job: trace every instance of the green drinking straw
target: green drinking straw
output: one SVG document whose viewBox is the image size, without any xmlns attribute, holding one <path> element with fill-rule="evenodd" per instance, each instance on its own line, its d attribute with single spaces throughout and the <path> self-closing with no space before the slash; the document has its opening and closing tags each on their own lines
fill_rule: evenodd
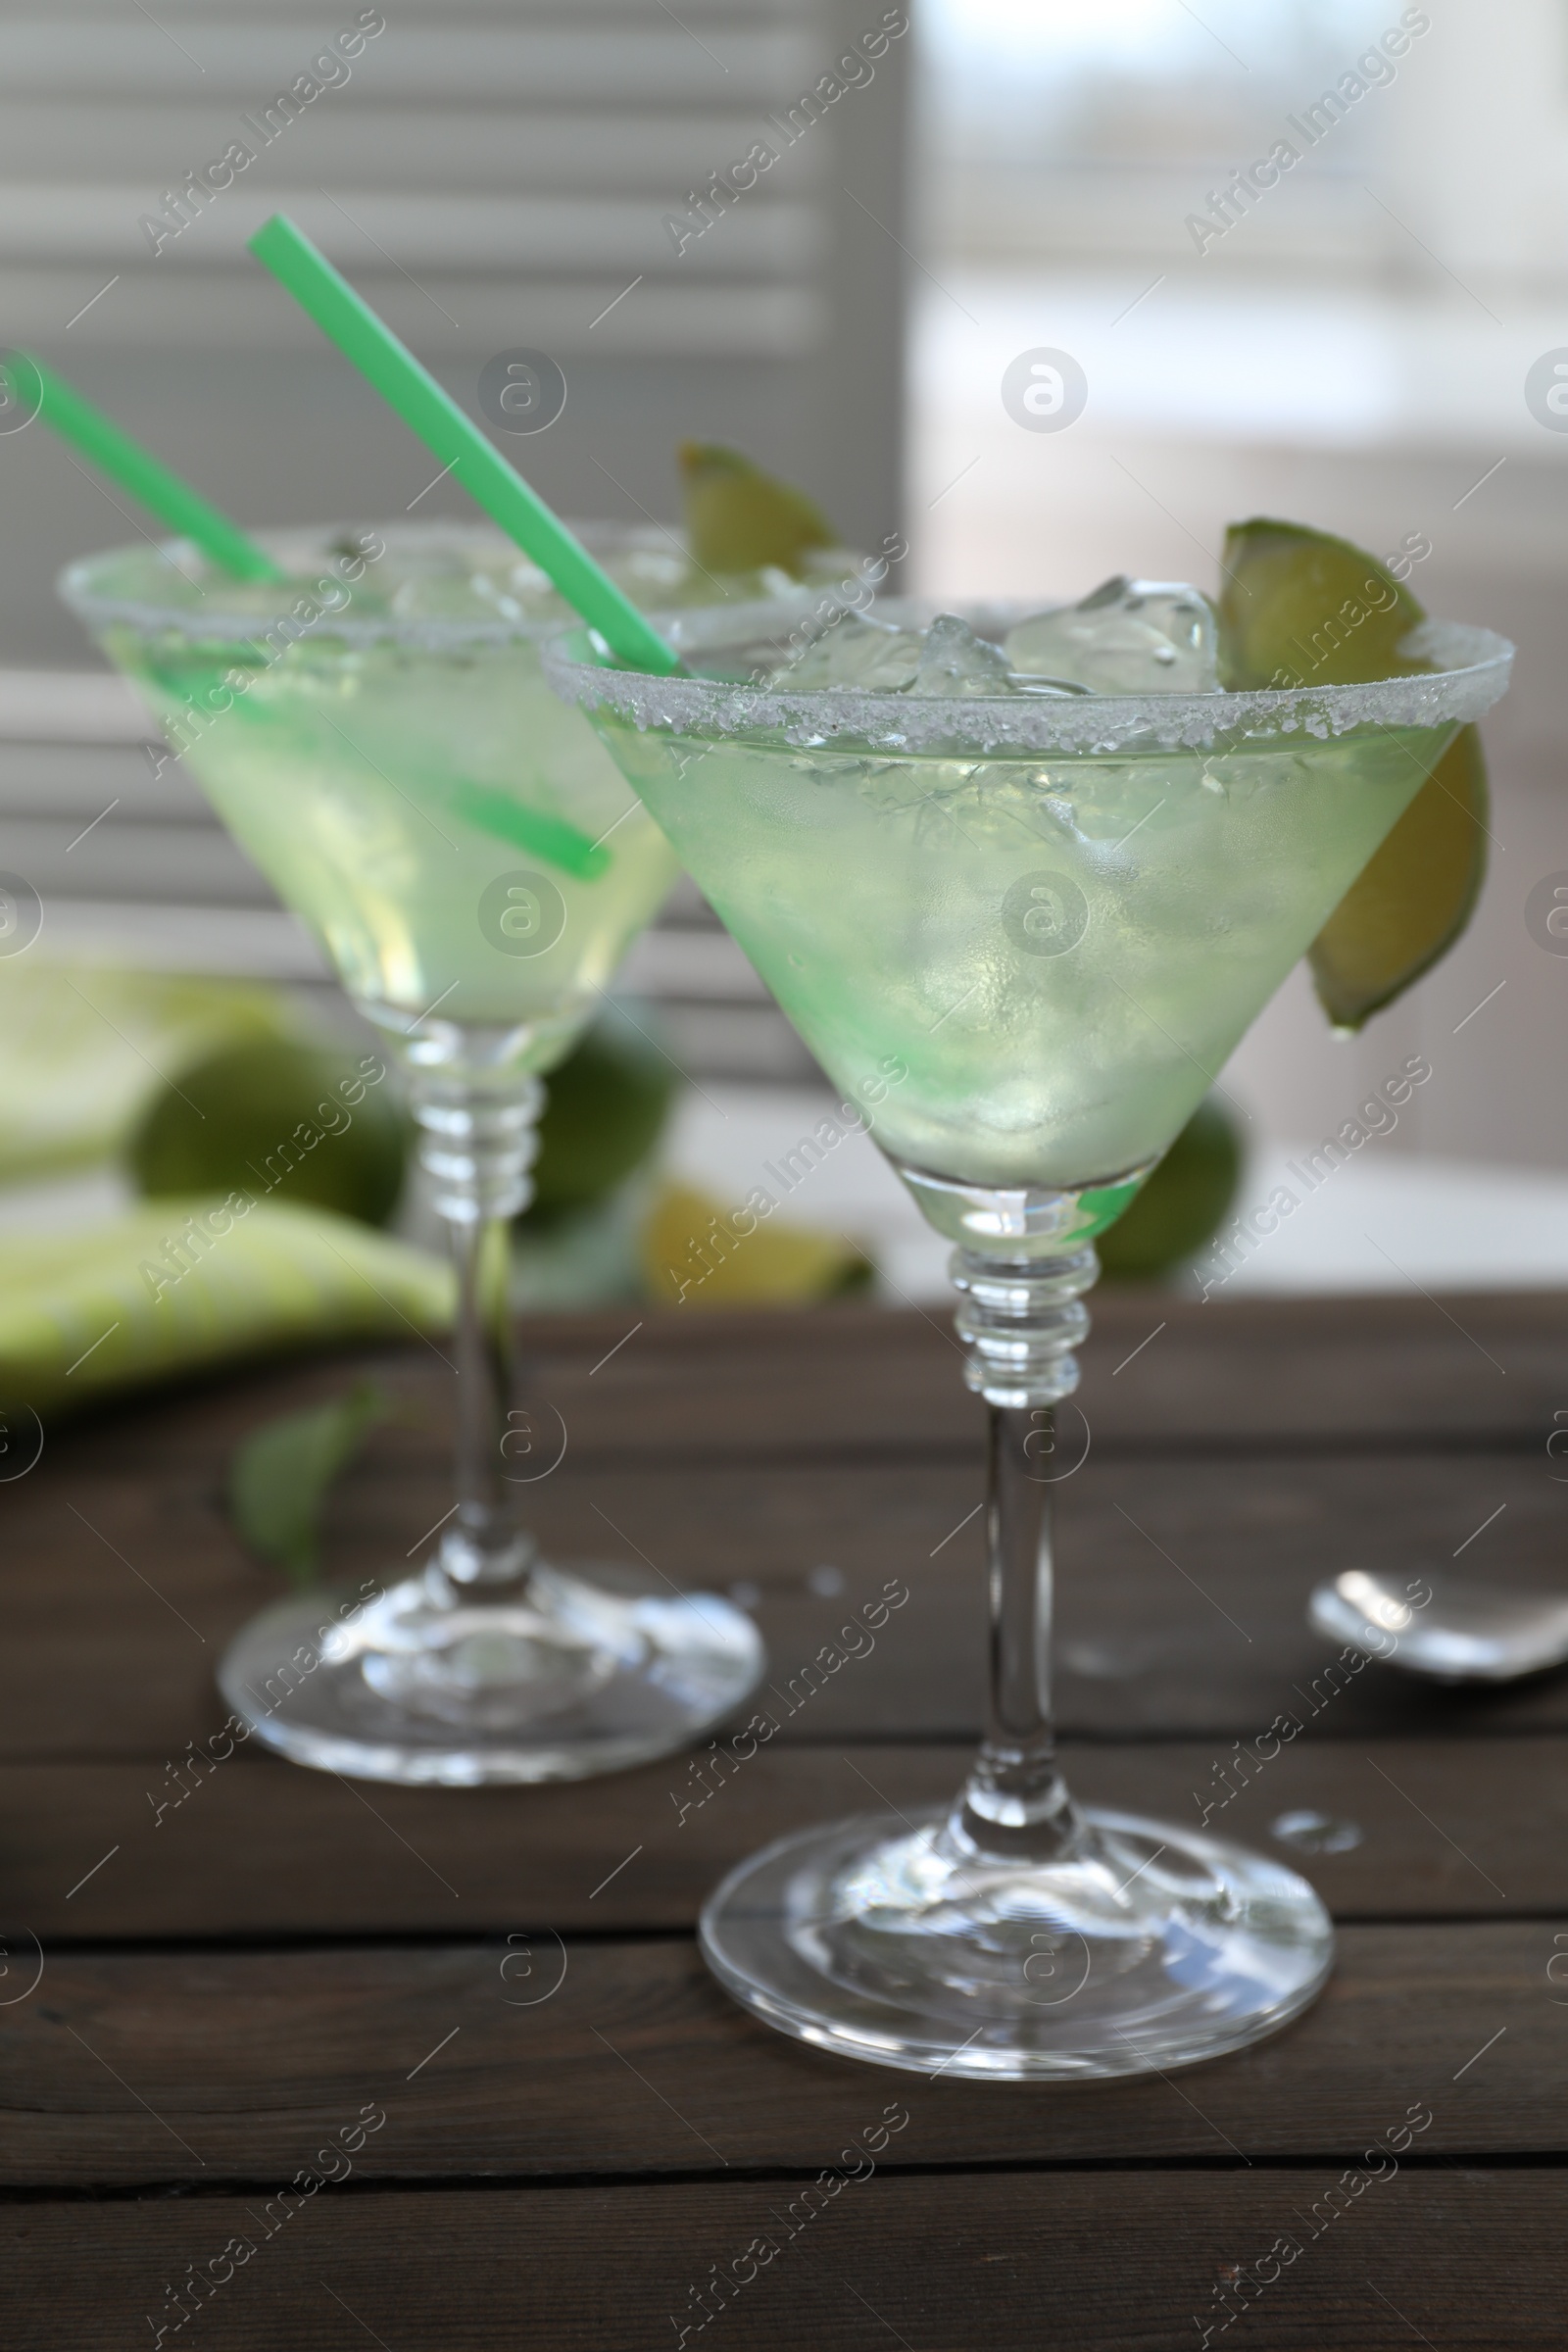
<svg viewBox="0 0 1568 2352">
<path fill-rule="evenodd" d="M 34 356 L 15 350 L 0 360 L 0 371 L 19 401 L 90 459 L 119 485 L 201 548 L 219 565 L 240 579 L 284 582 L 289 574 L 216 509 L 172 473 Z M 566 821 L 524 808 L 503 793 L 461 781 L 453 797 L 458 813 L 469 824 L 507 840 L 583 879 L 596 879 L 612 864 L 612 854 Z"/>
<path fill-rule="evenodd" d="M 123 489 L 177 532 L 193 541 L 217 565 L 241 580 L 281 581 L 288 576 L 281 566 L 232 522 L 32 355 L 15 350 L 4 357 L 3 369 L 19 399 Z"/>
<path fill-rule="evenodd" d="M 563 597 L 627 665 L 661 674 L 673 674 L 683 664 L 638 610 L 455 402 L 289 219 L 274 214 L 250 240 L 249 248 L 474 499 L 549 577 Z"/>
</svg>

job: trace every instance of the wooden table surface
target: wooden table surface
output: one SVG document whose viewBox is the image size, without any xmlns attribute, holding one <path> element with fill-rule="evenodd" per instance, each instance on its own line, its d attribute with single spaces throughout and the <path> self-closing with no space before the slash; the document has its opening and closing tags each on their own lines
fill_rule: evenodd
<svg viewBox="0 0 1568 2352">
<path fill-rule="evenodd" d="M 1279 1816 L 1310 1807 L 1357 1826 L 1353 1847 L 1298 1861 L 1339 1918 L 1340 1966 L 1314 2010 L 1259 2048 L 1187 2072 L 1079 2087 L 979 2085 L 855 2066 L 773 2035 L 730 2005 L 704 1973 L 691 1935 L 700 1900 L 733 1859 L 796 1824 L 950 1791 L 979 1724 L 983 1640 L 979 1525 L 982 1422 L 943 1318 L 848 1308 L 799 1316 L 649 1315 L 606 1362 L 636 1317 L 561 1319 L 530 1332 L 528 1392 L 566 1456 L 525 1493 L 540 1536 L 559 1557 L 635 1557 L 756 1605 L 783 1729 L 708 1796 L 686 1758 L 568 1788 L 453 1792 L 352 1784 L 242 1747 L 205 1773 L 188 1760 L 224 1723 L 212 1673 L 226 1639 L 276 1588 L 230 1532 L 220 1499 L 228 1451 L 258 1419 L 345 1387 L 343 1359 L 237 1375 L 52 1434 L 39 1466 L 0 1489 L 0 2341 L 34 2352 L 169 2344 L 220 2352 L 702 2346 L 959 2352 L 1090 2346 L 1410 2347 L 1562 2345 L 1568 2326 L 1568 1678 L 1450 1694 L 1378 1667 L 1339 1677 L 1302 1615 L 1314 1580 L 1355 1562 L 1562 1586 L 1568 1464 L 1546 1450 L 1568 1413 L 1568 1299 L 1486 1298 L 1194 1305 L 1102 1293 L 1080 1398 L 1092 1446 L 1059 1494 L 1061 1720 L 1079 1792 L 1195 1823 L 1239 1741 L 1254 1762 L 1213 1825 L 1266 1848 Z M 373 1359 L 402 1407 L 341 1486 L 328 1520 L 332 1573 L 354 1583 L 402 1563 L 445 1507 L 449 1373 L 417 1348 Z M 785 1713 L 792 1680 L 890 1577 L 910 1591 L 874 1644 Z M 1254 1744 L 1283 1711 L 1305 1729 L 1261 1764 Z M 889 2111 L 903 2120 L 873 2163 L 858 2152 Z"/>
</svg>

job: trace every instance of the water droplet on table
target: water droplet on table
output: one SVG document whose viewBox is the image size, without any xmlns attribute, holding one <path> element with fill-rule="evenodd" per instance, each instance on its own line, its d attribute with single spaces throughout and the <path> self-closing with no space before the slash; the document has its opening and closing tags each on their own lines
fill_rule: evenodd
<svg viewBox="0 0 1568 2352">
<path fill-rule="evenodd" d="M 1272 1823 L 1270 1833 L 1275 1839 L 1306 1854 L 1333 1854 L 1352 1850 L 1363 1841 L 1364 1833 L 1358 1824 L 1314 1810 L 1303 1809 L 1283 1813 Z"/>
</svg>

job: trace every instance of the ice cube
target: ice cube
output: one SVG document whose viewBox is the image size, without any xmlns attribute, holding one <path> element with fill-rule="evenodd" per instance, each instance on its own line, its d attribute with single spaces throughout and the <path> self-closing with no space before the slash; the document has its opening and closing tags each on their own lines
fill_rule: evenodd
<svg viewBox="0 0 1568 2352">
<path fill-rule="evenodd" d="M 387 609 L 400 620 L 485 621 L 570 617 L 570 608 L 559 597 L 548 578 L 500 536 L 478 529 L 461 536 L 450 526 L 426 542 L 412 536 L 409 543 L 395 546 L 354 590 L 356 610 L 368 590 L 386 597 Z M 351 534 L 335 545 L 333 554 L 354 553 Z"/>
<path fill-rule="evenodd" d="M 932 621 L 920 646 L 918 665 L 909 693 L 922 697 L 956 696 L 984 697 L 1015 693 L 1006 658 L 996 646 L 978 637 L 959 616 L 943 612 Z"/>
<path fill-rule="evenodd" d="M 1076 605 L 1032 615 L 1014 625 L 1004 640 L 1004 656 L 1018 674 L 1075 682 L 1098 693 L 1210 693 L 1219 691 L 1215 615 L 1202 593 L 1185 584 L 1130 580 L 1118 574 Z"/>
<path fill-rule="evenodd" d="M 882 691 L 903 691 L 915 679 L 921 654 L 920 636 L 860 614 L 846 612 L 802 652 L 773 670 L 768 683 L 786 690 L 854 687 Z"/>
</svg>

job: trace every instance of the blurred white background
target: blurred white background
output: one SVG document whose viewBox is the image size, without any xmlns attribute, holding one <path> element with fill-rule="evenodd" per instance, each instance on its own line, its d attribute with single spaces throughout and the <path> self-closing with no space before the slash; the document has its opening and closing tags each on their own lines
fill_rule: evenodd
<svg viewBox="0 0 1568 2352">
<path fill-rule="evenodd" d="M 1255 1189 L 1270 1155 L 1335 1131 L 1370 1087 L 1418 1052 L 1434 1074 L 1364 1162 L 1407 1174 L 1386 1200 L 1495 1274 L 1481 1230 L 1543 1269 L 1558 1228 L 1568 1279 L 1568 1104 L 1561 1073 L 1568 962 L 1534 943 L 1523 918 L 1531 887 L 1568 862 L 1562 773 L 1568 743 L 1568 434 L 1524 396 L 1530 367 L 1568 343 L 1568 19 L 1556 3 L 1378 0 L 909 0 L 913 25 L 746 203 L 682 256 L 663 220 L 884 14 L 870 0 L 388 0 L 347 81 L 324 92 L 156 257 L 138 220 L 361 13 L 253 0 L 59 0 L 54 8 L 0 6 L 0 294 L 12 338 L 32 343 L 248 522 L 462 510 L 417 448 L 243 256 L 244 235 L 276 205 L 294 212 L 467 404 L 491 351 L 534 343 L 559 356 L 571 389 L 561 423 L 514 450 L 546 494 L 578 513 L 674 515 L 673 445 L 686 434 L 731 440 L 816 493 L 850 536 L 870 544 L 903 518 L 922 589 L 1075 597 L 1114 570 L 1214 584 L 1226 521 L 1271 511 L 1350 535 L 1381 556 L 1417 533 L 1432 546 L 1410 582 L 1431 610 L 1497 626 L 1520 644 L 1515 689 L 1487 726 L 1495 789 L 1491 879 L 1470 933 L 1435 974 L 1350 1045 L 1332 1040 L 1298 972 L 1244 1044 L 1223 1082 L 1245 1116 Z M 137 525 L 59 446 L 27 430 L 0 436 L 0 862 L 29 874 L 50 901 L 54 934 L 165 964 L 313 979 L 319 961 L 176 769 L 155 781 L 126 699 L 77 683 L 91 658 L 50 589 L 58 564 Z M 673 1052 L 705 1089 L 808 1086 L 812 1068 L 732 946 L 686 885 L 626 974 L 662 1005 Z M 1036 347 L 1067 350 L 1085 371 L 1087 404 L 1065 431 L 1026 431 L 1003 408 L 1003 370 Z M 1245 207 L 1224 191 L 1285 139 L 1302 158 Z"/>
<path fill-rule="evenodd" d="M 1075 596 L 1115 570 L 1215 586 L 1226 521 L 1270 512 L 1344 533 L 1382 556 L 1418 531 L 1433 547 L 1409 583 L 1430 610 L 1500 628 L 1521 647 L 1513 691 L 1486 726 L 1495 796 L 1490 881 L 1470 933 L 1432 976 L 1349 1046 L 1331 1039 L 1299 971 L 1243 1045 L 1225 1076 L 1260 1146 L 1332 1134 L 1368 1088 L 1417 1051 L 1435 1071 L 1379 1152 L 1568 1169 L 1567 962 L 1530 940 L 1523 907 L 1538 879 L 1568 864 L 1568 440 L 1526 408 L 1525 375 L 1542 354 L 1568 345 L 1568 15 L 1545 0 L 1522 0 L 1504 16 L 1476 0 L 1406 9 L 1360 0 L 1204 0 L 1200 11 L 1171 0 L 928 0 L 923 13 L 914 184 L 920 267 L 911 291 L 909 528 L 923 588 Z M 1069 351 L 1089 379 L 1084 415 L 1061 432 L 1025 431 L 1003 409 L 999 378 L 1014 355 L 1039 346 Z M 1281 139 L 1304 154 L 1227 224 L 1210 198 Z M 1355 67 L 1389 27 L 1403 30 L 1403 55 Z"/>
</svg>

